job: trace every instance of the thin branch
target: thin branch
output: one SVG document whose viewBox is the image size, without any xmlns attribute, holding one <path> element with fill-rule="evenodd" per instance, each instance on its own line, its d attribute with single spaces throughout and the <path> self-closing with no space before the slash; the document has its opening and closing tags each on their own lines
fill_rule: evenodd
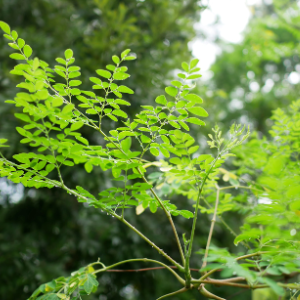
<svg viewBox="0 0 300 300">
<path fill-rule="evenodd" d="M 207 290 L 205 289 L 204 285 L 201 284 L 199 287 L 199 292 L 206 297 L 210 299 L 223 300 L 227 300 L 225 299 L 213 294 Z"/>
<path fill-rule="evenodd" d="M 201 269 L 205 267 L 206 267 L 207 263 L 207 259 L 212 236 L 214 228 L 214 225 L 216 221 L 217 209 L 218 209 L 219 199 L 220 190 L 217 185 L 217 191 L 215 207 L 213 217 L 211 221 L 211 225 L 207 242 L 205 253 L 203 260 L 203 263 Z"/>
<path fill-rule="evenodd" d="M 191 232 L 189 246 L 186 257 L 186 264 L 185 268 L 189 281 L 191 278 L 189 270 L 189 264 L 192 251 L 194 235 L 195 235 L 196 224 L 197 222 L 197 218 L 199 206 L 201 194 L 205 183 L 210 173 L 216 162 L 219 157 L 219 153 L 212 163 L 210 168 L 203 179 L 201 185 L 200 185 L 197 199 L 194 216 Z M 186 283 L 189 284 L 189 282 Z"/>
<path fill-rule="evenodd" d="M 183 288 L 179 290 L 165 295 L 158 298 L 156 299 L 159 300 L 172 296 L 182 293 L 186 292 L 186 291 L 190 289 L 183 287 L 185 288 Z"/>
<path fill-rule="evenodd" d="M 150 271 L 157 270 L 161 270 L 166 268 L 164 267 L 153 267 L 151 268 L 132 269 L 116 269 L 108 270 L 107 272 L 138 272 Z M 190 270 L 195 272 L 199 272 L 200 270 L 201 269 L 191 268 Z M 167 266 L 170 268 L 175 269 L 179 269 L 175 266 Z"/>
<path fill-rule="evenodd" d="M 140 258 L 142 259 L 131 259 L 122 261 L 106 267 L 104 267 L 101 269 L 94 271 L 93 274 L 102 273 L 100 272 L 105 272 L 108 270 L 112 269 L 117 266 L 126 263 L 139 261 L 146 262 L 150 262 L 155 263 L 161 265 L 172 273 L 182 285 L 185 285 L 185 281 L 171 268 L 163 263 L 159 261 L 154 260 L 145 258 Z"/>
</svg>

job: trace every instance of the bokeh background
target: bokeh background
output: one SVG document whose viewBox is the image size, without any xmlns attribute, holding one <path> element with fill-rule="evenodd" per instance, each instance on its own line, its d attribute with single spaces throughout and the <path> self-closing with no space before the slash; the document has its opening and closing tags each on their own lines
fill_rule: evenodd
<svg viewBox="0 0 300 300">
<path fill-rule="evenodd" d="M 126 98 L 133 104 L 128 112 L 132 115 L 138 111 L 140 104 L 153 103 L 156 96 L 164 92 L 164 88 L 171 80 L 183 61 L 188 61 L 195 57 L 199 58 L 202 76 L 195 91 L 204 98 L 204 106 L 210 114 L 206 127 L 192 133 L 200 143 L 202 153 L 206 152 L 206 136 L 212 126 L 217 122 L 225 132 L 233 122 L 250 123 L 252 129 L 267 135 L 272 122 L 270 118 L 272 111 L 278 107 L 285 107 L 299 96 L 300 83 L 300 1 L 292 0 L 201 0 L 40 0 L 0 0 L 0 19 L 8 23 L 34 50 L 34 54 L 54 66 L 56 57 L 62 56 L 65 49 L 73 48 L 77 64 L 82 68 L 83 89 L 90 89 L 88 78 L 95 75 L 95 69 L 102 68 L 111 61 L 111 56 L 129 47 L 139 58 L 128 64 L 130 75 L 126 84 L 136 92 Z M 93 208 L 86 208 L 72 197 L 57 189 L 45 190 L 24 189 L 22 185 L 14 185 L 0 178 L 0 300 L 26 299 L 39 284 L 69 273 L 100 258 L 106 265 L 132 257 L 160 258 L 153 249 L 115 220 Z M 101 276 L 98 292 L 88 298 L 103 300 L 121 299 L 134 300 L 152 300 L 177 288 L 177 282 L 164 270 L 147 272 L 129 273 L 106 273 Z M 20 121 L 12 116 L 17 110 L 3 101 L 13 98 L 19 89 L 15 87 L 20 79 L 9 73 L 15 62 L 7 57 L 11 52 L 4 39 L 0 39 L 0 137 L 9 139 L 10 148 L 4 153 L 9 159 L 15 153 L 29 150 L 27 146 L 19 143 L 20 137 L 15 130 Z M 146 212 L 138 217 L 133 210 L 131 214 L 132 222 L 169 254 L 177 259 L 178 255 L 169 225 L 160 212 L 153 214 Z M 109 176 L 95 169 L 90 178 L 80 166 L 63 173 L 67 185 L 72 186 L 79 182 L 90 191 L 96 193 L 108 184 Z M 233 237 L 217 224 L 213 241 L 215 245 L 226 247 L 233 251 L 239 251 L 232 243 Z M 208 230 L 207 216 L 199 218 L 195 250 L 204 247 Z M 260 300 L 250 293 L 235 294 L 237 290 L 216 288 L 216 293 L 228 299 Z M 175 221 L 181 234 L 189 231 L 192 221 L 177 217 Z M 227 222 L 238 231 L 241 220 L 231 212 L 224 216 Z M 195 291 L 171 298 L 187 300 L 204 298 Z M 90 141 L 97 143 L 100 137 L 87 130 L 84 134 Z M 173 199 L 179 207 L 186 205 L 187 199 L 178 197 Z M 195 257 L 192 262 L 194 269 L 201 266 L 200 258 Z M 138 264 L 132 264 L 125 267 L 132 268 L 146 267 Z M 106 127 L 111 129 L 112 124 L 106 123 Z"/>
</svg>

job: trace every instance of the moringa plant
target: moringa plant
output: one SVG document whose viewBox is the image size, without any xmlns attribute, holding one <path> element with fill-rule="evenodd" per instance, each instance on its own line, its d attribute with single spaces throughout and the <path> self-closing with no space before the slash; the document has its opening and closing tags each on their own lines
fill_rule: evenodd
<svg viewBox="0 0 300 300">
<path fill-rule="evenodd" d="M 96 69 L 96 77 L 91 77 L 93 91 L 80 90 L 80 67 L 76 66 L 72 49 L 67 49 L 62 57 L 56 58 L 57 64 L 52 68 L 45 62 L 36 57 L 31 59 L 33 49 L 4 22 L 0 22 L 4 35 L 9 41 L 8 45 L 16 51 L 9 56 L 19 62 L 10 73 L 23 76 L 25 80 L 16 86 L 22 89 L 14 99 L 5 101 L 14 105 L 20 110 L 14 116 L 22 121 L 23 126 L 15 128 L 23 138 L 20 142 L 31 146 L 33 152 L 14 154 L 15 161 L 8 161 L 0 151 L 0 176 L 27 187 L 42 188 L 61 188 L 86 205 L 95 207 L 123 223 L 163 257 L 161 261 L 145 258 L 131 258 L 107 266 L 100 259 L 74 272 L 68 277 L 60 277 L 38 287 L 29 299 L 52 300 L 64 299 L 75 300 L 96 291 L 98 285 L 97 276 L 120 265 L 131 262 L 152 263 L 168 270 L 182 287 L 158 299 L 164 299 L 195 288 L 208 299 L 225 299 L 220 295 L 216 295 L 209 291 L 209 285 L 234 287 L 248 289 L 259 289 L 269 287 L 280 297 L 288 294 L 287 290 L 297 295 L 300 284 L 286 281 L 300 273 L 299 243 L 296 239 L 296 228 L 290 235 L 288 219 L 298 223 L 300 205 L 295 193 L 286 204 L 290 207 L 284 211 L 284 201 L 275 197 L 267 186 L 268 182 L 258 182 L 254 170 L 264 166 L 252 166 L 251 157 L 259 152 L 247 153 L 247 146 L 240 146 L 251 134 L 244 126 L 232 124 L 228 135 L 223 136 L 218 126 L 213 127 L 208 141 L 212 154 L 200 154 L 196 140 L 188 133 L 190 129 L 205 125 L 203 119 L 209 115 L 202 106 L 203 99 L 190 91 L 195 87 L 194 80 L 200 78 L 197 58 L 182 64 L 183 70 L 165 91 L 167 95 L 160 95 L 155 99 L 156 105 L 142 105 L 142 110 L 131 119 L 122 107 L 131 106 L 122 96 L 135 93 L 121 82 L 130 76 L 123 62 L 135 59 L 128 49 L 117 55 L 112 56 L 112 63 L 104 69 Z M 178 262 L 131 224 L 126 212 L 133 209 L 140 216 L 148 207 L 153 214 L 160 208 L 171 225 L 180 257 Z M 83 166 L 88 174 L 95 168 L 101 168 L 103 172 L 112 173 L 111 188 L 99 189 L 99 195 L 93 195 L 82 186 L 70 187 L 64 183 L 63 170 L 79 164 Z M 196 252 L 202 262 L 197 277 L 192 277 L 190 260 L 195 248 L 194 241 L 199 213 L 213 215 L 205 248 Z M 243 244 L 244 253 L 230 253 L 224 248 L 219 248 L 211 243 L 216 221 L 235 236 L 234 244 Z M 226 211 L 238 211 L 249 215 L 239 236 L 221 217 Z M 247 178 L 239 177 L 221 167 L 227 158 L 234 155 L 231 150 L 238 146 L 236 151 L 239 175 L 249 173 Z M 174 220 L 178 216 L 191 220 L 191 231 L 179 237 Z M 83 126 L 88 127 L 101 137 L 101 145 L 91 145 L 80 131 Z M 194 206 L 187 201 L 185 210 L 178 209 L 172 201 L 173 193 L 194 201 Z M 296 167 L 293 160 L 292 171 L 286 173 L 279 171 L 283 179 L 279 183 L 290 177 Z M 285 161 L 295 154 L 295 150 L 285 151 Z M 111 122 L 111 130 L 106 133 L 103 123 Z M 258 202 L 262 195 L 271 202 L 267 204 Z M 6 147 L 7 139 L 0 139 L 0 147 Z M 268 159 L 267 149 L 259 159 Z M 281 146 L 286 149 L 288 143 L 283 138 Z M 291 184 L 297 185 L 299 176 Z M 274 153 L 274 164 L 279 164 Z M 254 173 L 255 181 L 248 179 Z M 255 138 L 257 148 L 262 147 Z M 277 214 L 276 224 L 273 217 Z M 293 140 L 298 148 L 300 144 Z"/>
</svg>

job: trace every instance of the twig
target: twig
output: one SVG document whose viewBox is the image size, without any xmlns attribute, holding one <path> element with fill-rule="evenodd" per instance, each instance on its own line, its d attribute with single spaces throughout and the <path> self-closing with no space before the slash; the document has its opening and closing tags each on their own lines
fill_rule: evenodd
<svg viewBox="0 0 300 300">
<path fill-rule="evenodd" d="M 107 270 L 107 272 L 138 272 L 151 271 L 156 270 L 167 269 L 164 267 L 151 267 L 153 268 L 149 268 L 133 269 L 115 269 Z M 200 271 L 200 269 L 190 268 L 191 271 L 198 272 Z M 177 267 L 175 266 L 168 266 L 168 267 L 173 269 L 177 269 Z"/>
<path fill-rule="evenodd" d="M 214 225 L 216 221 L 216 218 L 219 201 L 219 196 L 220 190 L 217 185 L 217 191 L 215 207 L 213 217 L 211 221 L 211 225 L 207 242 L 205 253 L 203 260 L 203 263 L 201 269 L 205 267 L 206 267 L 207 263 L 206 258 L 207 260 L 209 249 L 209 248 L 212 236 L 214 228 Z"/>
<path fill-rule="evenodd" d="M 191 278 L 189 271 L 189 263 L 191 255 L 192 249 L 196 226 L 199 206 L 201 194 L 205 183 L 210 173 L 219 157 L 219 153 L 212 163 L 210 168 L 203 179 L 201 185 L 200 185 L 197 199 L 194 216 L 191 232 L 189 246 L 186 257 L 186 264 L 185 268 L 187 277 L 187 285 L 189 285 L 189 280 L 190 282 Z"/>
<path fill-rule="evenodd" d="M 158 298 L 156 299 L 159 300 L 172 296 L 182 293 L 186 292 L 188 289 L 189 288 L 185 288 L 185 287 L 179 290 L 165 295 Z"/>
<path fill-rule="evenodd" d="M 116 266 L 126 263 L 139 261 L 146 262 L 150 262 L 155 263 L 161 265 L 165 268 L 169 270 L 177 279 L 182 285 L 185 285 L 185 281 L 171 268 L 163 263 L 159 261 L 154 260 L 145 258 L 141 258 L 139 259 L 130 259 L 122 261 L 106 267 L 104 267 L 101 269 L 94 271 L 93 274 L 102 273 L 100 272 L 105 272 L 110 269 L 112 269 Z"/>
</svg>

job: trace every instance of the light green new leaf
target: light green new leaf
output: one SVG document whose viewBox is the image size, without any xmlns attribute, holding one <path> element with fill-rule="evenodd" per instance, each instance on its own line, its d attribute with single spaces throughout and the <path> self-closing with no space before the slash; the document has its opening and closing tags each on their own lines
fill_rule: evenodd
<svg viewBox="0 0 300 300">
<path fill-rule="evenodd" d="M 201 120 L 195 117 L 191 117 L 186 119 L 183 121 L 188 122 L 193 124 L 205 126 L 206 125 L 205 122 L 204 122 Z"/>
<path fill-rule="evenodd" d="M 189 101 L 192 101 L 196 103 L 203 103 L 203 99 L 197 95 L 195 94 L 189 94 L 184 97 L 184 98 Z"/>
<path fill-rule="evenodd" d="M 199 148 L 199 146 L 194 146 L 190 148 L 189 147 L 188 154 L 192 154 L 196 152 Z"/>
<path fill-rule="evenodd" d="M 187 108 L 189 109 L 187 109 L 189 112 L 202 117 L 207 117 L 208 115 L 207 111 L 204 108 L 200 107 L 196 106 L 198 107 Z"/>
<path fill-rule="evenodd" d="M 69 86 L 78 86 L 82 84 L 82 81 L 78 80 L 72 80 L 69 82 Z"/>
<path fill-rule="evenodd" d="M 28 59 L 32 54 L 32 49 L 29 45 L 25 45 L 23 49 L 24 56 L 25 55 Z"/>
<path fill-rule="evenodd" d="M 200 59 L 195 59 L 197 58 L 193 59 L 190 63 L 190 69 L 192 69 L 198 64 L 199 60 Z"/>
<path fill-rule="evenodd" d="M 122 59 L 128 55 L 130 53 L 131 49 L 127 49 L 125 50 L 121 53 L 121 57 Z"/>
<path fill-rule="evenodd" d="M 20 38 L 18 38 L 17 42 L 19 47 L 22 48 L 24 47 L 25 43 L 24 39 Z"/>
<path fill-rule="evenodd" d="M 29 116 L 25 114 L 17 113 L 14 114 L 16 118 L 20 119 L 26 122 L 31 122 L 31 120 Z"/>
<path fill-rule="evenodd" d="M 202 75 L 198 74 L 193 74 L 195 75 L 191 75 L 186 78 L 188 79 L 196 79 L 202 77 Z"/>
<path fill-rule="evenodd" d="M 93 166 L 90 162 L 86 162 L 88 163 L 85 163 L 84 167 L 87 173 L 89 173 L 93 170 Z"/>
<path fill-rule="evenodd" d="M 111 73 L 109 71 L 101 69 L 97 69 L 99 70 L 96 70 L 96 72 L 98 75 L 108 79 L 111 78 Z"/>
<path fill-rule="evenodd" d="M 119 64 L 120 62 L 120 60 L 118 56 L 116 55 L 114 55 L 113 54 L 112 59 L 115 64 Z"/>
<path fill-rule="evenodd" d="M 14 54 L 10 54 L 9 57 L 13 59 L 20 60 L 26 60 L 26 57 L 25 59 L 24 55 L 17 53 L 12 53 Z"/>
<path fill-rule="evenodd" d="M 81 128 L 84 124 L 82 121 L 78 121 L 78 122 L 72 124 L 70 129 L 72 130 L 70 131 L 75 131 Z"/>
<path fill-rule="evenodd" d="M 122 118 L 127 118 L 128 117 L 126 113 L 124 111 L 120 110 L 114 110 L 112 113 L 117 116 L 124 117 Z"/>
<path fill-rule="evenodd" d="M 131 89 L 125 86 L 122 85 L 118 87 L 118 92 L 130 94 L 134 94 L 134 91 Z"/>
<path fill-rule="evenodd" d="M 165 96 L 163 95 L 159 95 L 161 96 L 156 97 L 155 102 L 159 104 L 166 105 L 167 104 L 167 100 Z"/>
<path fill-rule="evenodd" d="M 152 153 L 154 156 L 158 156 L 159 154 L 159 150 L 158 150 L 155 148 L 150 148 L 151 155 Z"/>
<path fill-rule="evenodd" d="M 123 151 L 127 153 L 130 149 L 131 145 L 132 142 L 131 137 L 127 137 L 127 138 L 122 140 L 121 145 L 121 146 L 123 150 Z"/>
<path fill-rule="evenodd" d="M 67 49 L 64 54 L 65 54 L 65 58 L 67 59 L 71 59 L 73 56 L 73 51 L 71 49 Z"/>
<path fill-rule="evenodd" d="M 178 91 L 175 87 L 166 87 L 165 90 L 167 94 L 173 97 L 175 97 L 177 95 Z"/>
<path fill-rule="evenodd" d="M 10 34 L 10 26 L 6 23 L 2 21 L 0 21 L 0 26 L 3 31 L 7 34 Z"/>
<path fill-rule="evenodd" d="M 187 63 L 185 62 L 183 62 L 182 65 L 183 70 L 187 72 L 189 71 L 189 67 Z"/>
<path fill-rule="evenodd" d="M 130 75 L 126 73 L 120 72 L 116 73 L 114 73 L 113 76 L 114 79 L 117 80 L 124 80 L 128 78 L 129 76 L 130 78 Z"/>
</svg>

